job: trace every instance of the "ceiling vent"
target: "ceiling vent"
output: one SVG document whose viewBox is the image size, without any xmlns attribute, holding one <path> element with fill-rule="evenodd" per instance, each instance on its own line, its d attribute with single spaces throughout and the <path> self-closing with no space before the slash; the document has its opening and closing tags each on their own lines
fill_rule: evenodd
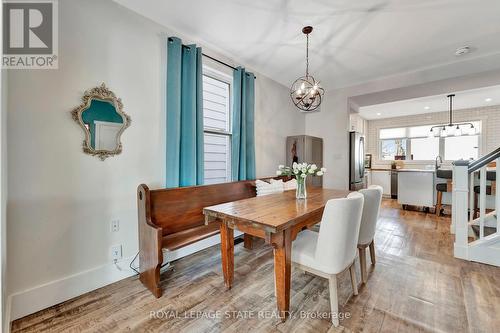
<svg viewBox="0 0 500 333">
<path fill-rule="evenodd" d="M 461 56 L 466 54 L 470 52 L 471 51 L 471 47 L 467 46 L 464 46 L 459 48 L 455 51 L 455 55 L 457 56 Z"/>
</svg>

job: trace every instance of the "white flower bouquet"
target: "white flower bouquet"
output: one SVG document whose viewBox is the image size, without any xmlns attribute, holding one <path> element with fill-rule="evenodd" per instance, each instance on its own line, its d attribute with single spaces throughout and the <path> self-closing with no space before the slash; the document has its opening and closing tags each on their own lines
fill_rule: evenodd
<svg viewBox="0 0 500 333">
<path fill-rule="evenodd" d="M 307 196 L 305 181 L 308 175 L 315 176 L 322 176 L 326 172 L 326 168 L 317 168 L 316 164 L 302 163 L 298 163 L 294 162 L 291 168 L 283 165 L 279 165 L 276 174 L 279 176 L 294 176 L 297 180 L 297 186 L 296 197 L 299 199 L 305 199 Z"/>
</svg>

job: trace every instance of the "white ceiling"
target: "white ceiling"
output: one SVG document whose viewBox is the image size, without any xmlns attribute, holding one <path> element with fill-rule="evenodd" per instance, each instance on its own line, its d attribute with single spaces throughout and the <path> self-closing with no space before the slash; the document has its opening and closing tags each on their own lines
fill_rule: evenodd
<svg viewBox="0 0 500 333">
<path fill-rule="evenodd" d="M 445 111 L 449 111 L 449 101 L 447 94 L 438 95 L 387 103 L 361 107 L 359 109 L 359 113 L 362 117 L 370 120 L 411 115 Z M 471 90 L 454 92 L 456 95 L 453 99 L 453 110 L 495 105 L 500 105 L 500 86 L 489 87 Z"/>
<path fill-rule="evenodd" d="M 312 1 L 290 0 L 116 0 L 116 2 L 217 51 L 247 65 L 287 86 L 305 71 L 305 39 L 300 29 L 306 25 L 312 25 L 314 30 L 310 38 L 311 51 L 310 56 L 311 72 L 327 88 L 345 87 L 379 78 L 477 58 L 500 54 L 499 27 L 500 0 L 318 0 Z M 455 57 L 454 50 L 464 45 L 471 45 L 475 51 L 461 57 Z M 490 65 L 500 67 L 498 62 Z M 474 68 L 475 64 L 467 63 Z"/>
</svg>

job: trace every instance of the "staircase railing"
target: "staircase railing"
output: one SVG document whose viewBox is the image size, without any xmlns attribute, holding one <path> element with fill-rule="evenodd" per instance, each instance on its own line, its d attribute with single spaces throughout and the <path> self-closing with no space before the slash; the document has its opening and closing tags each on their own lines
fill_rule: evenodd
<svg viewBox="0 0 500 333">
<path fill-rule="evenodd" d="M 453 162 L 453 180 L 452 203 L 452 221 L 451 230 L 455 235 L 454 253 L 456 257 L 468 260 L 484 261 L 471 258 L 477 255 L 477 251 L 473 252 L 472 247 L 480 242 L 486 242 L 493 237 L 500 235 L 500 219 L 486 214 L 488 172 L 494 172 L 496 181 L 496 175 L 500 175 L 500 148 L 499 148 L 472 162 L 462 160 Z M 496 231 L 494 235 L 485 236 L 485 223 L 487 217 L 489 221 L 495 221 Z M 500 207 L 500 195 L 495 195 L 495 216 Z M 494 170 L 488 170 L 488 164 L 496 160 L 496 166 Z M 476 236 L 472 231 L 472 224 L 479 228 L 479 234 Z M 497 194 L 492 193 L 495 189 L 490 184 L 490 194 Z M 474 241 L 470 242 L 471 236 L 476 239 L 474 245 Z M 479 186 L 479 193 L 473 191 Z M 479 172 L 479 176 L 478 185 L 476 176 Z"/>
</svg>

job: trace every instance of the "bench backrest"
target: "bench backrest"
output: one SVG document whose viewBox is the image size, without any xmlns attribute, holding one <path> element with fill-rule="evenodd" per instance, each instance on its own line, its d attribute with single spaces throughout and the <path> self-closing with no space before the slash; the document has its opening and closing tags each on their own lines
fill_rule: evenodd
<svg viewBox="0 0 500 333">
<path fill-rule="evenodd" d="M 143 184 L 139 185 L 139 192 L 146 193 L 145 204 L 149 208 L 151 222 L 155 225 L 162 228 L 162 234 L 164 236 L 205 224 L 204 222 L 203 208 L 209 206 L 227 202 L 239 200 L 256 196 L 255 181 L 241 181 L 209 185 L 196 186 L 166 189 L 149 190 L 147 186 Z"/>
</svg>

